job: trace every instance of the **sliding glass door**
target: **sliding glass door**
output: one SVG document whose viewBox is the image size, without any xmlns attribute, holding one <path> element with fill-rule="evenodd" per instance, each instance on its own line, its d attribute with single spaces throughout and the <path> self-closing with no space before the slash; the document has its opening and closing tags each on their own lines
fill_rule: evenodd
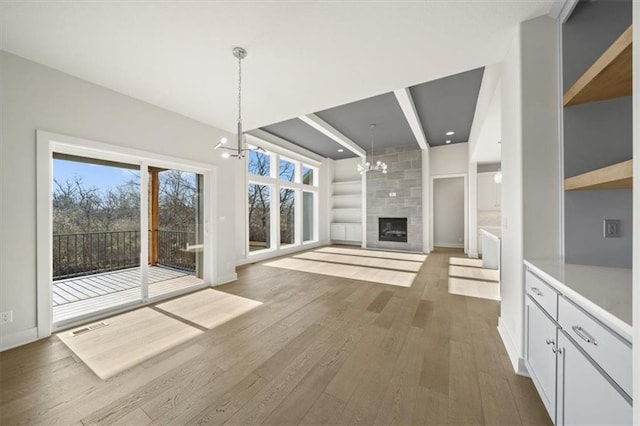
<svg viewBox="0 0 640 426">
<path fill-rule="evenodd" d="M 54 153 L 52 160 L 52 188 L 51 197 L 52 247 L 51 296 L 54 327 L 61 327 L 110 312 L 160 299 L 203 286 L 207 245 L 204 239 L 205 179 L 203 174 L 180 169 L 115 161 L 104 158 Z"/>
</svg>

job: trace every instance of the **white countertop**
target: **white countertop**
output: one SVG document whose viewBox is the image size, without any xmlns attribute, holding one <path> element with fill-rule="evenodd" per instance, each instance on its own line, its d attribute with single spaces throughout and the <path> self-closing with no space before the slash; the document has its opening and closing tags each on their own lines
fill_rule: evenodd
<svg viewBox="0 0 640 426">
<path fill-rule="evenodd" d="M 558 259 L 546 258 L 548 259 L 531 259 L 523 261 L 527 266 L 561 293 L 582 307 L 629 341 L 632 341 L 632 268 L 615 268 L 568 264 L 564 264 Z"/>
<path fill-rule="evenodd" d="M 479 229 L 481 233 L 489 237 L 499 240 L 501 239 L 501 228 L 499 227 L 483 227 Z"/>
</svg>

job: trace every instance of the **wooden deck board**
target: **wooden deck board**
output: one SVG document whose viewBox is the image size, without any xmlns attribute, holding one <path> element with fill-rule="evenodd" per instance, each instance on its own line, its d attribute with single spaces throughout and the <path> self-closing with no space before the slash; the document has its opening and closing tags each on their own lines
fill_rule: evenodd
<svg viewBox="0 0 640 426">
<path fill-rule="evenodd" d="M 52 290 L 53 318 L 54 323 L 58 323 L 99 311 L 122 305 L 139 301 L 141 296 L 139 279 L 140 275 L 140 268 L 131 268 L 125 270 L 54 281 Z M 149 297 L 153 298 L 161 295 L 188 288 L 203 283 L 202 279 L 196 277 L 185 272 L 157 267 L 149 267 Z"/>
</svg>

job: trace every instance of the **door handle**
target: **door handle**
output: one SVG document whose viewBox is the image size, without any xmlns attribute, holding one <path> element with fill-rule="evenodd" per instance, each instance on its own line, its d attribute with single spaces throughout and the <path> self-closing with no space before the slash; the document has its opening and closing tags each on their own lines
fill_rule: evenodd
<svg viewBox="0 0 640 426">
<path fill-rule="evenodd" d="M 545 295 L 536 287 L 531 287 L 531 292 L 538 296 L 544 297 L 543 296 Z"/>
</svg>

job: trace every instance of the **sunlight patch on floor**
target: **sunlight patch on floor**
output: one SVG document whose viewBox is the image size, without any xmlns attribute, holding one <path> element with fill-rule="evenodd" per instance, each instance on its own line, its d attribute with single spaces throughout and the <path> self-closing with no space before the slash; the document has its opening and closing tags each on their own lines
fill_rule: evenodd
<svg viewBox="0 0 640 426">
<path fill-rule="evenodd" d="M 86 331 L 74 336 L 74 331 L 84 330 L 88 326 L 83 326 L 56 334 L 98 377 L 105 380 L 152 357 L 172 348 L 203 333 L 198 329 L 148 308 L 143 308 L 106 319 L 93 324 L 105 323 L 106 325 L 91 331 Z"/>
<path fill-rule="evenodd" d="M 303 253 L 293 256 L 296 258 L 344 264 L 389 269 L 412 272 L 418 272 L 422 266 L 422 262 L 416 262 L 382 258 L 374 257 L 376 258 L 349 255 L 325 253 L 312 251 Z"/>
<path fill-rule="evenodd" d="M 331 247 L 324 247 L 314 250 L 316 252 L 343 254 L 354 256 L 374 257 L 388 259 L 407 260 L 405 261 L 423 262 L 427 259 L 427 255 L 412 253 L 406 253 L 377 250 L 371 250 L 329 246 Z"/>
<path fill-rule="evenodd" d="M 267 266 L 318 274 L 358 280 L 404 287 L 411 287 L 411 286 L 417 275 L 416 273 L 390 270 L 370 267 L 332 263 L 289 257 L 266 262 L 262 264 Z"/>
<path fill-rule="evenodd" d="M 208 329 L 212 329 L 225 323 L 263 304 L 257 301 L 212 289 L 206 289 L 156 305 L 160 309 L 169 313 L 180 317 Z"/>
<path fill-rule="evenodd" d="M 449 258 L 449 267 L 448 290 L 450 294 L 455 294 L 465 296 L 496 300 L 500 300 L 500 270 L 482 268 L 482 260 L 454 257 Z"/>
</svg>

